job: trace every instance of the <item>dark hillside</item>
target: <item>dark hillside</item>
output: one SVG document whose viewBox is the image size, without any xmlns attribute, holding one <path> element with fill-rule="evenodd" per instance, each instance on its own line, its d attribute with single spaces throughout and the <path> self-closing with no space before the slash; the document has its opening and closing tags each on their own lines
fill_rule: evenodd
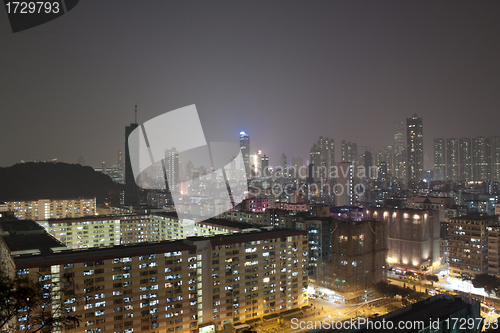
<svg viewBox="0 0 500 333">
<path fill-rule="evenodd" d="M 96 197 L 98 203 L 102 203 L 106 200 L 116 205 L 119 203 L 119 194 L 123 189 L 123 185 L 114 183 L 109 176 L 95 171 L 90 166 L 82 166 L 77 164 L 57 163 L 37 163 L 31 162 L 27 163 L 17 164 L 10 167 L 0 168 L 0 201 L 51 199 L 76 198 L 83 197 Z"/>
</svg>

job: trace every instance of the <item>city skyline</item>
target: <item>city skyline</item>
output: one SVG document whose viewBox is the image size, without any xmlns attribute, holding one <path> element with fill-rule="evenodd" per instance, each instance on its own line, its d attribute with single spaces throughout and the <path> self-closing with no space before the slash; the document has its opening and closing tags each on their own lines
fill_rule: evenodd
<svg viewBox="0 0 500 333">
<path fill-rule="evenodd" d="M 394 143 L 394 125 L 417 113 L 425 122 L 424 149 L 424 170 L 433 169 L 433 142 L 435 138 L 490 137 L 499 134 L 496 125 L 499 121 L 497 89 L 500 85 L 500 67 L 498 63 L 500 24 L 494 17 L 500 8 L 497 3 L 471 4 L 454 4 L 451 11 L 449 3 L 405 4 L 390 2 L 334 3 L 294 4 L 254 2 L 228 5 L 224 3 L 160 3 L 147 7 L 131 1 L 121 2 L 119 13 L 113 4 L 89 1 L 81 4 L 61 18 L 23 32 L 12 34 L 5 11 L 0 11 L 0 42 L 5 51 L 0 55 L 2 76 L 9 79 L 2 83 L 3 116 L 0 166 L 9 166 L 24 160 L 58 160 L 74 164 L 82 156 L 87 165 L 97 166 L 104 161 L 110 165 L 114 164 L 116 152 L 124 149 L 123 127 L 134 121 L 134 106 L 137 102 L 139 122 L 180 107 L 197 104 L 208 141 L 237 142 L 239 131 L 246 131 L 252 139 L 251 153 L 259 149 L 268 156 L 270 165 L 280 165 L 280 156 L 308 158 L 312 144 L 321 136 L 336 140 L 335 156 L 341 157 L 340 147 L 343 140 L 380 150 Z"/>
</svg>

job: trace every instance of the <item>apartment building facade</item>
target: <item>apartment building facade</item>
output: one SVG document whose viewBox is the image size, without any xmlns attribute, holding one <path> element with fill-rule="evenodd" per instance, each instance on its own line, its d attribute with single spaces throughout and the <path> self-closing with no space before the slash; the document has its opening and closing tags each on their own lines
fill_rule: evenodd
<svg viewBox="0 0 500 333">
<path fill-rule="evenodd" d="M 41 220 L 67 218 L 71 218 L 95 215 L 96 213 L 96 197 L 92 198 L 83 198 L 61 199 L 45 199 L 26 201 L 6 201 L 7 209 L 14 212 L 16 218 L 21 219 Z"/>
<path fill-rule="evenodd" d="M 466 216 L 451 218 L 449 224 L 449 265 L 450 275 L 455 276 L 460 276 L 464 274 L 469 276 L 473 276 L 477 274 L 488 273 L 488 229 L 496 224 L 498 220 L 496 216 L 478 215 L 466 215 Z"/>
<path fill-rule="evenodd" d="M 118 333 L 145 332 L 183 332 L 195 333 L 200 325 L 212 325 L 219 328 L 228 323 L 243 322 L 307 305 L 307 237 L 305 232 L 294 230 L 274 230 L 209 237 L 194 237 L 182 240 L 120 245 L 105 248 L 67 249 L 50 235 L 35 227 L 32 234 L 26 231 L 26 225 L 33 221 L 16 221 L 15 225 L 0 222 L 2 230 L 0 248 L 5 267 L 14 275 L 39 279 L 49 285 L 55 284 L 59 288 L 51 290 L 59 296 L 52 298 L 52 307 L 61 306 L 65 313 L 82 317 L 79 325 L 59 332 L 114 332 Z M 27 316 L 20 312 L 15 323 L 19 331 L 26 329 Z M 28 237 L 31 242 L 20 242 Z"/>
</svg>

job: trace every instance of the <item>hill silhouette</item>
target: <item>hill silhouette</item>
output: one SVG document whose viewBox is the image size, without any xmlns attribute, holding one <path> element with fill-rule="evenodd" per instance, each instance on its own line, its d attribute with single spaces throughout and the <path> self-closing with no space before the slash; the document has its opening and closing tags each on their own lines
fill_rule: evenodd
<svg viewBox="0 0 500 333">
<path fill-rule="evenodd" d="M 30 162 L 18 164 L 8 167 L 0 168 L 0 201 L 30 200 L 47 199 L 57 199 L 87 197 L 96 197 L 97 203 L 102 203 L 108 201 L 115 205 L 119 204 L 119 195 L 125 185 L 114 183 L 110 177 L 102 173 L 94 171 L 92 167 L 63 163 Z"/>
</svg>

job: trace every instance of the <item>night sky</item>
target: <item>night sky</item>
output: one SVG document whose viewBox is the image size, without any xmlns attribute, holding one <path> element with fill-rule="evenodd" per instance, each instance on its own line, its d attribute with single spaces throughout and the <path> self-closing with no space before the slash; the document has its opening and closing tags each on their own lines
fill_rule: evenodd
<svg viewBox="0 0 500 333">
<path fill-rule="evenodd" d="M 378 150 L 393 143 L 394 124 L 416 113 L 423 118 L 426 168 L 430 168 L 433 161 L 432 143 L 435 137 L 489 136 L 500 134 L 500 3 L 495 1 L 403 2 L 399 1 L 140 1 L 83 0 L 67 14 L 41 26 L 12 34 L 4 7 L 0 7 L 0 166 L 8 166 L 23 160 L 57 160 L 74 164 L 81 155 L 87 165 L 96 166 L 103 160 L 108 166 L 116 163 L 118 149 L 123 151 L 125 126 L 134 121 L 134 104 L 138 104 L 140 123 L 168 111 L 195 103 L 208 141 L 238 141 L 238 134 L 242 129 L 251 136 L 252 151 L 259 149 L 269 156 L 271 165 L 279 164 L 281 154 L 308 159 L 311 145 L 322 135 L 335 139 L 339 161 L 341 140 L 356 141 L 360 154 L 366 144 Z"/>
</svg>

